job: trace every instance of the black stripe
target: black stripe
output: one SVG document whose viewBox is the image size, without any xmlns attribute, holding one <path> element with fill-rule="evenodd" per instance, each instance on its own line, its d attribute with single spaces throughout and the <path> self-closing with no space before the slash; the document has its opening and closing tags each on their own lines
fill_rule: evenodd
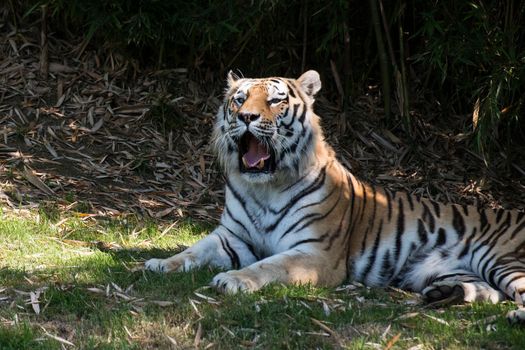
<svg viewBox="0 0 525 350">
<path fill-rule="evenodd" d="M 434 201 L 430 201 L 431 205 L 434 207 L 434 211 L 435 211 L 437 217 L 439 218 L 440 216 L 440 204 Z"/>
<path fill-rule="evenodd" d="M 232 255 L 232 259 L 233 263 L 232 265 L 234 269 L 237 269 L 241 267 L 240 261 L 239 257 L 237 253 L 231 246 L 227 239 L 226 238 L 224 242 L 226 246 L 230 251 Z"/>
<path fill-rule="evenodd" d="M 486 211 L 484 209 L 480 209 L 482 210 L 479 210 L 480 220 L 480 231 L 484 231 L 485 228 L 488 223 L 488 220 L 486 215 Z"/>
<path fill-rule="evenodd" d="M 518 212 L 516 218 L 516 224 L 518 224 L 525 216 L 525 212 Z"/>
<path fill-rule="evenodd" d="M 402 197 L 399 197 L 398 202 L 398 213 L 396 229 L 396 236 L 395 249 L 396 247 L 395 254 L 395 260 L 396 262 L 399 258 L 401 251 L 401 237 L 404 232 L 405 228 L 405 222 L 404 211 L 403 202 L 401 198 Z"/>
<path fill-rule="evenodd" d="M 376 217 L 377 208 L 377 204 L 376 195 L 377 194 L 375 186 L 371 185 L 372 191 L 372 201 L 373 205 L 372 214 L 369 218 L 366 230 L 363 235 L 363 237 L 361 245 L 361 253 L 362 255 L 364 251 L 366 246 L 366 240 L 368 236 L 368 234 L 373 227 L 374 222 Z"/>
<path fill-rule="evenodd" d="M 301 191 L 288 201 L 287 205 L 280 210 L 281 214 L 275 221 L 274 223 L 264 229 L 267 233 L 273 231 L 277 226 L 283 219 L 294 205 L 301 199 L 310 194 L 316 191 L 323 186 L 326 178 L 326 166 L 322 168 L 319 172 L 318 176 L 312 181 L 312 183 L 303 189 Z"/>
<path fill-rule="evenodd" d="M 525 221 L 524 221 L 514 229 L 511 234 L 510 239 L 512 239 L 525 228 Z"/>
<path fill-rule="evenodd" d="M 483 262 L 487 256 L 492 253 L 492 251 L 494 248 L 494 246 L 487 245 L 486 242 L 483 245 L 483 247 L 488 248 L 482 255 L 478 261 L 478 263 L 476 267 L 478 272 L 479 271 L 480 271 L 482 275 L 484 273 L 483 268 L 479 267 L 483 264 L 485 264 Z M 491 258 L 489 257 L 485 262 L 485 263 L 489 261 L 490 261 Z M 485 278 L 485 276 L 482 277 Z"/>
<path fill-rule="evenodd" d="M 466 273 L 461 273 L 457 272 L 459 273 L 452 273 L 440 275 L 434 278 L 433 281 L 434 282 L 439 281 L 443 281 L 450 278 L 454 277 L 463 276 L 471 276 L 474 274 Z"/>
<path fill-rule="evenodd" d="M 319 218 L 320 216 L 320 214 L 316 213 L 310 213 L 306 215 L 305 215 L 300 218 L 294 223 L 290 226 L 288 228 L 281 236 L 279 239 L 281 239 L 291 232 L 301 223 L 309 219 L 314 218 Z M 305 227 L 304 224 L 301 228 L 301 229 Z M 307 223 L 307 227 L 309 224 L 311 223 Z"/>
<path fill-rule="evenodd" d="M 301 124 L 303 124 L 306 116 L 307 109 L 306 105 L 304 105 L 304 109 L 301 115 L 298 120 Z"/>
<path fill-rule="evenodd" d="M 248 210 L 247 207 L 247 203 L 243 197 L 234 189 L 231 183 L 227 177 L 226 180 L 226 187 L 228 188 L 235 198 L 241 205 L 241 206 L 249 219 L 251 223 L 255 224 L 256 222 L 255 218 L 252 215 Z"/>
<path fill-rule="evenodd" d="M 488 239 L 484 240 L 485 241 L 480 241 L 484 234 L 490 230 L 491 226 L 489 223 L 486 227 L 486 231 L 485 232 L 481 232 L 481 236 L 477 239 L 476 247 L 473 250 L 471 254 L 470 265 L 472 266 L 473 261 L 476 254 L 480 249 L 487 246 Z M 489 238 L 490 240 L 490 236 L 489 234 Z"/>
<path fill-rule="evenodd" d="M 351 200 L 350 217 L 350 221 L 353 227 L 355 224 L 357 220 L 354 220 L 353 218 L 354 214 L 355 198 L 356 197 L 355 193 L 355 189 L 353 184 L 352 179 L 350 174 L 348 174 L 347 179 L 349 186 L 351 190 Z"/>
<path fill-rule="evenodd" d="M 283 118 L 288 115 L 289 110 L 289 106 L 286 106 L 286 108 L 283 112 L 283 113 L 278 116 L 277 122 L 278 130 L 277 128 L 277 133 L 280 134 L 283 130 L 281 127 Z M 286 136 L 289 136 L 290 134 L 294 134 L 288 129 L 286 129 Z"/>
<path fill-rule="evenodd" d="M 246 245 L 247 248 L 250 252 L 256 259 L 256 260 L 260 260 L 260 258 L 258 254 L 257 254 L 253 245 L 248 243 L 229 228 L 222 223 L 220 223 L 219 226 L 220 226 L 227 230 L 229 234 L 233 236 L 238 239 L 239 242 L 241 242 Z"/>
<path fill-rule="evenodd" d="M 237 224 L 249 235 L 249 232 L 247 228 L 241 221 L 234 217 L 230 210 L 228 206 L 226 206 L 225 211 L 226 214 Z"/>
<path fill-rule="evenodd" d="M 362 183 L 360 183 L 363 194 L 362 195 L 361 212 L 359 220 L 361 221 L 362 220 L 366 209 L 367 199 L 367 193 L 365 185 Z"/>
<path fill-rule="evenodd" d="M 379 225 L 374 242 L 374 244 L 371 252 L 368 258 L 368 260 L 367 264 L 360 277 L 358 280 L 365 280 L 367 275 L 368 275 L 375 263 L 377 258 L 377 252 L 381 239 L 381 235 L 383 224 L 383 220 L 381 219 L 379 223 Z"/>
<path fill-rule="evenodd" d="M 298 143 L 300 140 L 301 139 L 297 139 L 297 141 L 291 144 L 290 149 L 289 147 L 289 152 L 287 153 L 296 153 L 297 148 L 298 144 Z M 284 151 L 283 154 L 285 153 Z"/>
<path fill-rule="evenodd" d="M 337 206 L 341 198 L 342 192 L 339 192 L 339 196 L 332 207 L 322 214 L 317 213 L 313 213 L 306 215 L 302 217 L 295 223 L 284 232 L 279 239 L 280 240 L 295 229 L 295 227 L 306 219 L 311 219 L 303 224 L 303 225 L 296 229 L 296 232 L 298 232 L 318 221 L 323 219 L 329 215 Z"/>
<path fill-rule="evenodd" d="M 492 226 L 490 223 L 486 223 L 485 226 L 482 221 L 484 220 L 483 217 L 480 217 L 480 225 L 484 226 L 484 228 L 483 229 L 480 233 L 480 236 L 478 237 L 478 241 L 482 241 L 480 240 L 487 236 L 488 237 L 484 242 L 483 244 L 486 244 L 490 238 L 494 231 L 492 230 Z M 485 215 L 485 212 L 482 213 Z M 485 219 L 487 219 L 486 216 Z"/>
<path fill-rule="evenodd" d="M 497 278 L 494 282 L 499 286 L 503 280 L 504 279 L 510 275 L 516 273 L 520 274 L 521 277 L 525 277 L 525 273 L 523 273 L 523 267 L 521 266 L 515 266 L 511 265 L 505 266 L 506 265 L 501 265 L 499 266 L 495 266 L 489 274 L 489 278 L 493 278 L 496 273 L 498 274 Z"/>
<path fill-rule="evenodd" d="M 308 128 L 308 133 L 305 139 L 304 134 L 303 136 L 303 140 L 305 140 L 303 143 L 303 147 L 300 149 L 299 154 L 307 154 L 311 153 L 305 150 L 309 147 L 311 147 L 312 144 L 311 144 L 313 136 L 312 132 Z"/>
<path fill-rule="evenodd" d="M 308 243 L 314 243 L 314 242 L 318 243 L 322 243 L 324 240 L 328 235 L 328 234 L 324 233 L 321 237 L 315 238 L 311 238 L 302 240 L 295 243 L 288 248 L 288 249 L 292 249 L 300 245 Z"/>
<path fill-rule="evenodd" d="M 468 252 L 470 249 L 471 242 L 477 231 L 477 229 L 475 226 L 471 235 L 470 234 L 466 241 L 463 249 L 458 256 L 458 259 L 460 259 L 464 257 Z"/>
<path fill-rule="evenodd" d="M 421 219 L 418 219 L 418 236 L 420 241 L 422 245 L 425 245 L 428 241 L 427 232 Z"/>
<path fill-rule="evenodd" d="M 490 252 L 491 252 L 494 247 L 490 247 L 490 248 L 484 255 L 480 261 L 477 266 L 478 270 L 476 271 L 480 271 L 481 275 L 482 278 L 490 284 L 496 289 L 498 289 L 498 287 L 494 282 L 493 280 L 488 278 L 487 273 L 489 272 L 487 269 L 487 265 L 495 258 L 498 253 L 499 252 L 496 252 L 487 258 L 486 258 Z M 482 264 L 481 265 L 482 260 L 486 261 Z"/>
<path fill-rule="evenodd" d="M 384 191 L 387 198 L 388 216 L 388 221 L 392 220 L 391 219 L 392 211 L 392 197 L 389 190 L 385 189 L 385 191 Z"/>
<path fill-rule="evenodd" d="M 306 208 L 324 203 L 332 194 L 336 191 L 337 187 L 333 187 L 331 191 L 325 196 L 318 201 L 307 204 L 304 205 L 296 209 L 291 215 L 293 215 L 301 210 L 302 210 Z"/>
<path fill-rule="evenodd" d="M 512 217 L 511 212 L 508 212 L 508 213 L 505 219 L 502 223 L 493 233 L 489 238 L 489 244 L 491 245 L 496 243 L 502 235 L 504 235 L 508 230 L 511 224 Z"/>
<path fill-rule="evenodd" d="M 481 235 L 480 235 L 479 239 L 481 239 L 487 235 L 488 235 L 490 239 L 490 237 L 493 231 L 492 229 L 492 225 L 490 223 L 486 225 L 483 231 L 480 232 Z"/>
<path fill-rule="evenodd" d="M 496 219 L 496 223 L 500 223 L 499 222 L 501 219 L 505 211 L 504 209 L 497 209 Z"/>
<path fill-rule="evenodd" d="M 331 236 L 327 246 L 323 249 L 327 251 L 331 248 L 334 241 L 341 236 L 342 232 L 343 224 L 344 223 L 346 218 L 349 213 L 352 214 L 349 211 L 350 205 L 350 201 L 345 201 L 346 205 L 338 225 L 337 229 L 333 235 Z M 342 169 L 341 170 L 342 176 L 346 176 L 346 171 Z M 348 183 L 348 177 L 346 177 L 348 186 L 352 186 L 352 185 Z M 347 228 L 349 227 L 348 222 L 350 221 L 346 221 L 347 223 Z M 336 187 L 334 187 L 335 191 Z"/>
<path fill-rule="evenodd" d="M 284 189 L 279 192 L 282 193 L 283 193 L 289 190 L 294 187 L 298 184 L 302 184 L 304 183 L 303 181 L 306 177 L 310 175 L 310 173 L 307 173 L 302 176 L 296 181 L 292 183 L 292 184 L 288 186 Z"/>
<path fill-rule="evenodd" d="M 422 217 L 423 219 L 428 225 L 430 232 L 434 233 L 435 231 L 435 219 L 433 215 L 428 207 L 425 202 L 422 202 L 423 208 L 423 213 Z"/>
<path fill-rule="evenodd" d="M 345 233 L 345 241 L 343 242 L 346 246 L 347 258 L 349 253 L 351 245 L 348 243 L 353 236 L 354 230 L 359 221 L 354 219 L 354 214 L 356 194 L 356 190 L 353 184 L 352 180 L 353 176 L 349 173 L 347 173 L 347 177 L 349 185 L 351 189 L 351 200 L 350 211 L 349 224 Z M 359 184 L 359 181 L 355 181 Z"/>
<path fill-rule="evenodd" d="M 348 224 L 344 233 L 343 237 L 343 241 L 340 246 L 346 247 L 344 252 L 347 263 L 345 264 L 347 276 L 351 276 L 353 270 L 353 266 L 349 263 L 350 257 L 351 244 L 350 243 L 353 237 L 354 230 L 356 226 L 357 220 L 354 220 L 354 215 L 355 193 L 355 189 L 352 180 L 353 176 L 348 172 L 345 171 L 348 185 L 351 191 L 351 195 L 350 206 L 346 208 L 349 214 Z"/>
<path fill-rule="evenodd" d="M 265 212 L 269 212 L 273 214 L 278 214 L 280 210 L 281 209 L 275 209 L 270 207 L 269 203 L 259 201 L 256 196 L 250 196 L 254 203 Z"/>
<path fill-rule="evenodd" d="M 525 274 L 521 273 L 517 274 L 519 275 L 513 277 L 509 279 L 505 285 L 505 289 L 507 289 L 509 285 L 517 280 L 521 279 L 525 279 Z M 525 292 L 525 288 L 523 287 L 521 288 L 522 292 L 520 294 L 524 292 Z M 510 297 L 514 297 L 513 295 Z"/>
<path fill-rule="evenodd" d="M 438 233 L 438 238 L 437 238 L 435 246 L 440 246 L 445 244 L 447 239 L 446 236 L 446 232 L 443 228 L 439 228 Z"/>
<path fill-rule="evenodd" d="M 508 251 L 505 253 L 500 255 L 498 259 L 498 264 L 505 264 L 509 262 L 515 262 L 520 260 L 516 260 L 517 255 L 517 251 L 518 252 L 525 248 L 525 242 L 523 242 L 517 246 L 513 246 L 512 250 Z"/>
<path fill-rule="evenodd" d="M 394 271 L 390 261 L 390 250 L 387 250 L 385 254 L 383 255 L 383 259 L 380 276 L 386 279 L 386 280 L 390 280 L 394 273 Z"/>
<path fill-rule="evenodd" d="M 293 106 L 292 117 L 291 121 L 287 124 L 283 122 L 285 121 L 282 122 L 282 126 L 287 129 L 290 129 L 290 126 L 295 122 L 296 114 L 297 116 L 297 111 L 300 105 L 298 104 L 294 104 Z"/>
<path fill-rule="evenodd" d="M 460 241 L 463 237 L 466 229 L 465 224 L 463 217 L 455 205 L 452 206 L 453 217 L 452 224 L 458 236 L 458 238 Z"/>
<path fill-rule="evenodd" d="M 226 239 L 219 235 L 218 236 L 219 238 L 223 249 L 227 254 L 230 257 L 231 263 L 233 269 L 238 269 L 240 265 L 240 263 L 239 258 L 237 254 L 231 247 L 229 243 Z"/>
<path fill-rule="evenodd" d="M 286 84 L 288 87 L 289 91 L 289 95 L 293 97 L 294 98 L 296 97 L 295 90 L 290 83 L 286 82 Z"/>
<path fill-rule="evenodd" d="M 414 205 L 412 196 L 407 192 L 406 193 L 407 201 L 409 205 L 410 210 L 413 211 L 414 209 Z"/>
</svg>

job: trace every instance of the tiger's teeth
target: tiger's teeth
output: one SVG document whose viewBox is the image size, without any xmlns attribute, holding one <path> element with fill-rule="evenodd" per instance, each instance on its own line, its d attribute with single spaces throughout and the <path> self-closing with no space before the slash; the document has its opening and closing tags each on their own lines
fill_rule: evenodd
<svg viewBox="0 0 525 350">
<path fill-rule="evenodd" d="M 265 161 L 262 159 L 261 159 L 258 164 L 257 167 L 258 169 L 262 169 L 264 167 Z"/>
<path fill-rule="evenodd" d="M 242 160 L 243 164 L 246 168 L 249 168 L 249 165 L 245 158 L 243 156 Z"/>
</svg>

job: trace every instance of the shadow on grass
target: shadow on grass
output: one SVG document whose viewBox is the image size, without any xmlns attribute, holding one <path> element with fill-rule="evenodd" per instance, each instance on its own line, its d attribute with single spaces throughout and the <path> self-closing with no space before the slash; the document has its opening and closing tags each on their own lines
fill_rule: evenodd
<svg viewBox="0 0 525 350">
<path fill-rule="evenodd" d="M 196 289 L 203 286 L 207 286 L 211 279 L 219 270 L 207 268 L 184 273 L 175 273 L 162 274 L 146 271 L 141 268 L 144 261 L 150 258 L 165 258 L 181 252 L 184 248 L 176 249 L 164 249 L 160 248 L 142 249 L 103 249 L 98 249 L 91 255 L 78 258 L 71 262 L 74 266 L 41 268 L 32 270 L 26 270 L 22 268 L 6 267 L 0 268 L 0 287 L 30 292 L 43 287 L 48 287 L 47 293 L 53 290 L 60 293 L 76 290 L 84 290 L 94 297 L 104 292 L 106 297 L 113 292 L 128 294 L 131 298 L 135 297 L 169 298 L 184 297 L 192 293 Z M 60 297 L 61 301 L 66 302 L 67 298 Z"/>
<path fill-rule="evenodd" d="M 65 338 L 81 329 L 85 332 L 76 336 L 76 341 L 84 345 L 89 343 L 88 337 L 114 335 L 123 345 L 114 348 L 130 348 L 125 342 L 126 330 L 144 322 L 158 328 L 163 324 L 183 324 L 189 322 L 194 329 L 199 321 L 209 338 L 226 347 L 242 340 L 248 342 L 256 335 L 260 335 L 263 347 L 333 347 L 333 339 L 319 338 L 319 326 L 312 323 L 311 318 L 325 322 L 351 347 L 370 342 L 380 343 L 385 341 L 381 335 L 391 326 L 390 336 L 400 333 L 405 340 L 397 344 L 400 348 L 418 345 L 419 339 L 431 347 L 483 348 L 525 348 L 525 339 L 521 328 L 509 327 L 502 316 L 509 305 L 477 305 L 439 311 L 404 305 L 403 301 L 391 297 L 388 290 L 362 288 L 350 293 L 336 293 L 332 290 L 305 286 L 291 287 L 272 286 L 252 295 L 222 296 L 213 291 L 203 292 L 219 302 L 213 305 L 195 295 L 195 291 L 208 284 L 217 271 L 205 269 L 184 273 L 160 274 L 134 269 L 140 262 L 153 257 L 165 258 L 177 253 L 182 249 L 147 248 L 111 249 L 100 247 L 92 255 L 80 257 L 72 268 L 53 267 L 30 271 L 10 267 L 0 269 L 0 283 L 11 300 L 0 305 L 0 317 L 11 320 L 17 313 L 22 320 L 21 325 L 0 334 L 0 339 L 13 338 L 7 349 L 24 348 L 41 335 L 38 325 Z M 38 316 L 27 302 L 29 296 L 15 291 L 29 292 L 43 286 L 48 287 L 39 298 L 41 312 Z M 489 331 L 483 319 L 501 314 L 495 323 L 495 328 Z M 234 331 L 235 337 L 230 338 L 222 326 Z M 345 338 L 347 329 L 357 329 L 356 333 Z M 43 349 L 54 348 L 44 341 L 39 346 Z M 399 316 L 412 313 L 417 315 L 404 319 Z M 377 332 L 369 331 L 372 326 L 377 327 Z M 193 305 L 189 299 L 198 301 Z"/>
<path fill-rule="evenodd" d="M 154 248 L 141 249 L 133 248 L 128 249 L 124 248 L 114 249 L 109 249 L 105 246 L 96 247 L 102 252 L 108 254 L 114 259 L 125 263 L 128 262 L 136 262 L 143 261 L 147 260 L 151 258 L 167 258 L 183 251 L 185 247 L 180 247 L 176 249 Z"/>
<path fill-rule="evenodd" d="M 106 339 L 115 338 L 107 349 L 140 349 L 139 342 L 129 342 L 128 331 L 144 322 L 148 328 L 158 324 L 191 322 L 196 317 L 188 300 L 198 288 L 207 284 L 216 272 L 205 270 L 183 273 L 160 274 L 133 269 L 141 260 L 156 256 L 168 256 L 175 254 L 177 250 L 155 248 L 142 250 L 128 249 L 98 251 L 91 255 L 82 257 L 76 260 L 74 266 L 65 268 L 57 267 L 43 268 L 30 271 L 13 267 L 0 268 L 0 296 L 5 298 L 0 303 L 0 321 L 5 322 L 6 326 L 0 333 L 0 349 L 60 349 L 60 342 L 48 339 L 43 335 L 47 332 L 65 339 L 75 339 L 75 344 L 81 348 L 101 348 Z M 31 292 L 39 294 L 31 305 Z M 38 314 L 34 305 L 38 307 Z"/>
</svg>

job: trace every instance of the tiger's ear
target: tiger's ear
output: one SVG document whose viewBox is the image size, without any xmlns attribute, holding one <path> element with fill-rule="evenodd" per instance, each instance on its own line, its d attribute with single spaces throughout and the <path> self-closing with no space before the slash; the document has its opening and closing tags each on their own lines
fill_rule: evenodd
<svg viewBox="0 0 525 350">
<path fill-rule="evenodd" d="M 228 87 L 232 87 L 235 82 L 241 78 L 231 70 L 230 70 L 227 75 L 227 79 Z"/>
<path fill-rule="evenodd" d="M 301 75 L 297 80 L 303 90 L 308 96 L 313 97 L 321 88 L 321 83 L 320 76 L 318 72 L 314 70 L 309 70 Z"/>
</svg>

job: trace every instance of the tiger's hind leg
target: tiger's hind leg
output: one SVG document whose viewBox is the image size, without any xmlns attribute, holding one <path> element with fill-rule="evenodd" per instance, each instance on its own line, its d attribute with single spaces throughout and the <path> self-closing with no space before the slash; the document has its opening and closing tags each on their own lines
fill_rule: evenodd
<svg viewBox="0 0 525 350">
<path fill-rule="evenodd" d="M 518 309 L 507 313 L 507 318 L 510 323 L 518 323 L 525 324 L 525 309 L 524 305 L 525 301 L 525 263 L 522 256 L 511 256 L 498 259 L 492 268 L 488 270 L 486 274 L 488 278 L 502 290 L 512 299 L 516 302 Z"/>
<path fill-rule="evenodd" d="M 512 324 L 520 323 L 521 324 L 525 324 L 525 306 L 524 308 L 522 304 L 517 310 L 513 310 L 507 313 L 507 320 Z"/>
<path fill-rule="evenodd" d="M 466 270 L 458 269 L 436 276 L 427 287 L 423 289 L 422 293 L 428 302 L 438 304 L 454 304 L 466 302 L 481 301 L 487 301 L 496 303 L 506 299 L 505 294 L 495 289 L 472 272 Z"/>
</svg>

